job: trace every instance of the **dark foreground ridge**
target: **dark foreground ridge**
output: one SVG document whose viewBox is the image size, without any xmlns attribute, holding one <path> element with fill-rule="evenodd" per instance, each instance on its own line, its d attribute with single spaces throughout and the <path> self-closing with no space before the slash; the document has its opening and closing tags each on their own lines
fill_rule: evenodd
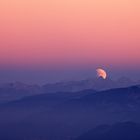
<svg viewBox="0 0 140 140">
<path fill-rule="evenodd" d="M 140 140 L 140 124 L 132 122 L 125 122 L 123 123 L 117 123 L 113 125 L 102 125 L 90 130 L 84 134 L 74 140 Z"/>
</svg>

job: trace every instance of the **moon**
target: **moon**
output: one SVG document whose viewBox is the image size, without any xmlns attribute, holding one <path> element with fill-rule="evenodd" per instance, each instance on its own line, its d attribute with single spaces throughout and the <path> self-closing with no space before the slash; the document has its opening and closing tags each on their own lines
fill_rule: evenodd
<svg viewBox="0 0 140 140">
<path fill-rule="evenodd" d="M 107 74 L 106 71 L 100 68 L 98 68 L 97 70 L 96 68 L 98 78 L 99 77 L 103 77 L 101 78 L 105 79 L 107 78 Z"/>
</svg>

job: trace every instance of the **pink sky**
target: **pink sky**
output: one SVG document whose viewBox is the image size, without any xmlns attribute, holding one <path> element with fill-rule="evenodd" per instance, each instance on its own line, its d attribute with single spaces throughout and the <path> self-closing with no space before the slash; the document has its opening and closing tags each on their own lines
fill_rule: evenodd
<svg viewBox="0 0 140 140">
<path fill-rule="evenodd" d="M 134 66 L 140 64 L 140 0 L 11 0 L 2 0 L 0 3 L 0 66 L 28 66 L 45 66 L 47 67 L 59 65 L 95 65 L 101 65 Z"/>
</svg>

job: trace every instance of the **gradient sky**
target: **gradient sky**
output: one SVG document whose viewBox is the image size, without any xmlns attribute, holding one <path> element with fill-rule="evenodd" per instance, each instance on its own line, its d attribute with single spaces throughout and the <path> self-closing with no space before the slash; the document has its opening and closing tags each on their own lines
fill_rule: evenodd
<svg viewBox="0 0 140 140">
<path fill-rule="evenodd" d="M 22 76 L 29 74 L 32 71 L 36 71 L 35 75 L 43 70 L 47 70 L 47 76 L 53 73 L 48 71 L 59 69 L 62 69 L 61 74 L 67 69 L 77 72 L 77 70 L 90 71 L 99 66 L 114 72 L 123 70 L 122 73 L 127 73 L 130 75 L 129 71 L 132 73 L 138 73 L 140 69 L 140 18 L 140 0 L 1 0 L 0 3 L 0 74 L 3 78 L 3 80 L 11 77 L 11 76 L 7 77 L 10 73 L 13 77 L 17 77 L 13 71 L 23 71 Z M 26 73 L 23 72 L 26 69 Z"/>
</svg>

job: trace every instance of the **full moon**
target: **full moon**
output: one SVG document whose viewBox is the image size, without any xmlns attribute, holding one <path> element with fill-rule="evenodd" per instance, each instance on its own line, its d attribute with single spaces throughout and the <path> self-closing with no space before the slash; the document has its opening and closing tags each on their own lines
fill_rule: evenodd
<svg viewBox="0 0 140 140">
<path fill-rule="evenodd" d="M 107 74 L 106 71 L 100 68 L 99 68 L 95 71 L 97 71 L 97 76 L 99 77 L 103 77 L 101 78 L 105 79 L 107 78 Z"/>
</svg>

